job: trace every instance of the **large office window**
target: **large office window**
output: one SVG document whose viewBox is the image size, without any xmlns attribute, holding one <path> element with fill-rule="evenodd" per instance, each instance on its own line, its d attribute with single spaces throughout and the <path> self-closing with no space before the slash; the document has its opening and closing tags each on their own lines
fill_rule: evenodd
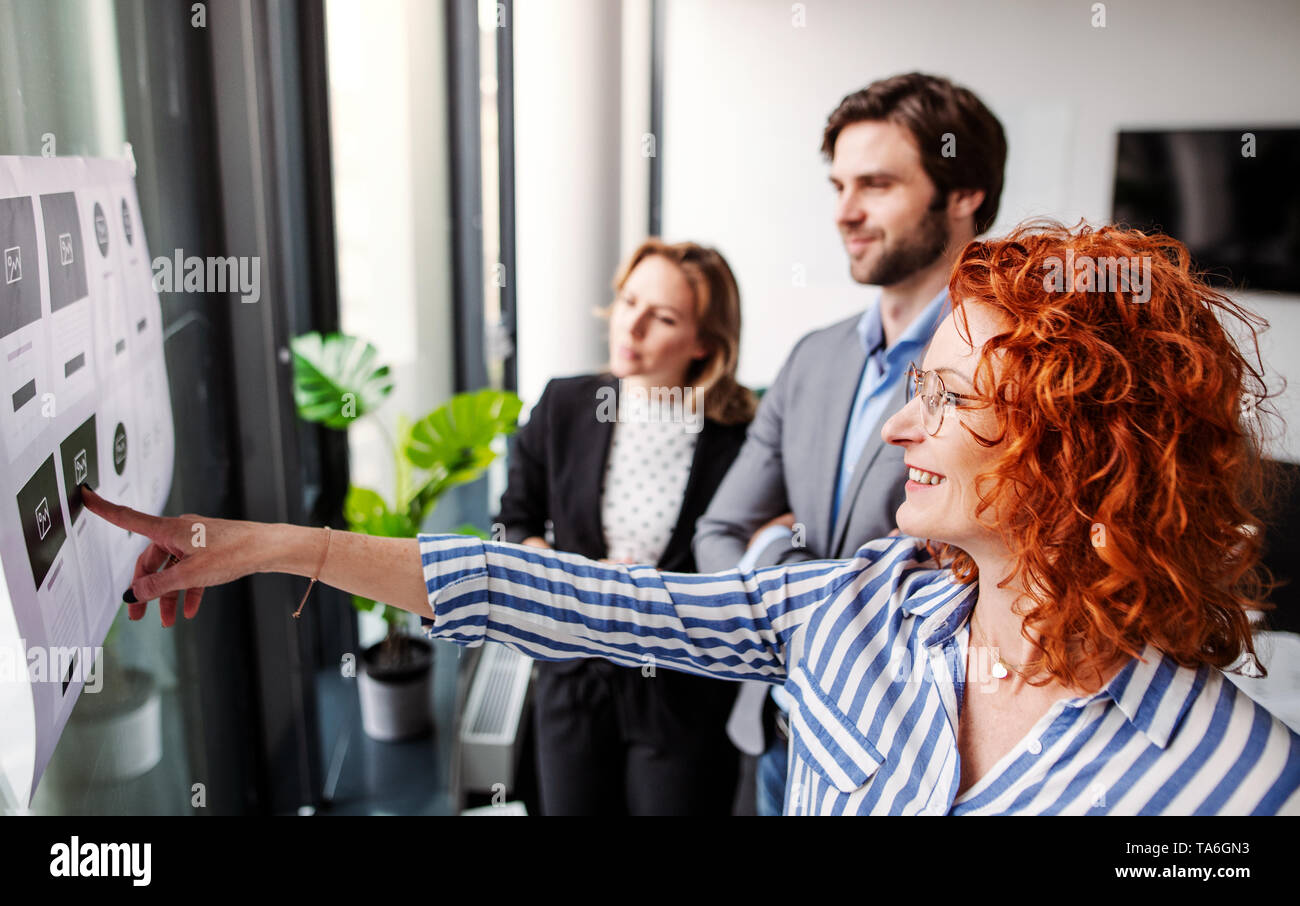
<svg viewBox="0 0 1300 906">
<path fill-rule="evenodd" d="M 134 158 L 145 234 L 153 257 L 179 248 L 199 255 L 219 251 L 219 224 L 209 213 L 213 200 L 206 34 L 191 26 L 187 6 L 126 0 L 0 0 L 0 154 Z M 43 814 L 191 814 L 197 788 L 209 812 L 238 812 L 257 807 L 256 744 L 237 712 L 249 695 L 248 682 L 210 673 L 217 648 L 248 632 L 239 600 L 247 590 L 236 584 L 205 596 L 203 625 L 162 629 L 155 609 L 141 622 L 129 623 L 124 607 L 108 638 L 101 660 L 102 690 L 81 695 L 33 801 L 32 811 Z M 231 431 L 234 403 L 226 380 L 231 339 L 223 299 L 204 294 L 163 293 L 164 343 L 175 422 L 176 466 L 168 513 L 190 510 L 220 515 L 237 514 L 238 469 Z M 123 589 L 101 589 L 97 592 L 117 599 Z"/>
</svg>

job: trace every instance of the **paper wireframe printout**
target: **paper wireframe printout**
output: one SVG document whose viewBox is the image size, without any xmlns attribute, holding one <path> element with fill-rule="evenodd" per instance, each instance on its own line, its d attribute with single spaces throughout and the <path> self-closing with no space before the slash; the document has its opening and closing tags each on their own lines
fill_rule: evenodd
<svg viewBox="0 0 1300 906">
<path fill-rule="evenodd" d="M 115 617 L 146 539 L 115 527 L 85 511 L 77 487 L 84 481 L 108 498 L 146 512 L 160 513 L 169 495 L 174 463 L 174 431 L 163 349 L 161 314 L 131 171 L 124 161 L 77 158 L 0 157 L 0 522 L 0 550 L 4 576 L 0 596 L 0 799 L 27 807 L 87 678 L 93 675 L 95 655 Z"/>
</svg>

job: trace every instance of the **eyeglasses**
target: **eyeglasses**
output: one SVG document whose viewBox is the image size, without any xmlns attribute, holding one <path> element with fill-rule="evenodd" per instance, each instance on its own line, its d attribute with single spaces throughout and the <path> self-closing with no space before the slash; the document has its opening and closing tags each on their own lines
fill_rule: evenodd
<svg viewBox="0 0 1300 906">
<path fill-rule="evenodd" d="M 923 425 L 928 434 L 932 436 L 937 435 L 942 425 L 944 414 L 948 408 L 969 408 L 983 401 L 978 398 L 961 394 L 946 389 L 939 374 L 935 370 L 921 371 L 915 363 L 910 363 L 908 374 L 908 402 L 919 394 L 922 402 Z"/>
</svg>

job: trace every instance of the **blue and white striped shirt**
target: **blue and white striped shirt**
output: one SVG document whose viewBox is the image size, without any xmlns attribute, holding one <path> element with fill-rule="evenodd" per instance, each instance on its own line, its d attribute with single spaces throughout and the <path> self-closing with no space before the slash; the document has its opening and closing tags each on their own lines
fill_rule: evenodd
<svg viewBox="0 0 1300 906">
<path fill-rule="evenodd" d="M 494 640 L 540 660 L 598 656 L 629 666 L 661 666 L 709 676 L 781 683 L 794 699 L 784 812 L 790 814 L 1300 814 L 1300 737 L 1241 691 L 1217 669 L 1182 667 L 1150 646 L 1094 695 L 1059 700 L 987 774 L 959 796 L 960 768 L 955 731 L 965 688 L 970 616 L 978 585 L 957 583 L 913 537 L 884 538 L 867 543 L 848 561 L 815 561 L 709 575 L 662 573 L 648 566 L 605 565 L 571 554 L 459 536 L 420 534 L 419 543 L 433 620 L 425 634 L 472 647 Z"/>
</svg>

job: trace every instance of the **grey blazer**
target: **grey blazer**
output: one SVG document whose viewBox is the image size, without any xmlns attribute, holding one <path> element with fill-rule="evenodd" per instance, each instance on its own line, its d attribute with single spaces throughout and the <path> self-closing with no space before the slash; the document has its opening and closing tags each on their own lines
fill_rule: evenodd
<svg viewBox="0 0 1300 906">
<path fill-rule="evenodd" d="M 856 327 L 860 314 L 805 335 L 791 352 L 774 383 L 764 395 L 740 452 L 696 526 L 693 549 L 699 572 L 718 572 L 738 564 L 754 531 L 773 518 L 790 511 L 803 527 L 803 547 L 794 546 L 787 538 L 770 543 L 756 562 L 761 567 L 800 560 L 850 558 L 862 544 L 893 531 L 896 512 L 905 497 L 906 471 L 901 447 L 884 443 L 878 429 L 869 436 L 846 491 L 835 525 L 831 526 L 831 514 L 845 433 L 866 357 Z M 906 404 L 906 387 L 900 382 L 886 407 L 887 417 Z"/>
<path fill-rule="evenodd" d="M 864 543 L 893 531 L 897 512 L 905 496 L 906 468 L 901 447 L 884 443 L 878 429 L 869 436 L 846 489 L 835 525 L 830 522 L 845 433 L 867 356 L 857 331 L 860 314 L 805 335 L 790 354 L 773 384 L 765 394 L 739 453 L 697 525 L 692 549 L 701 574 L 732 569 L 741 559 L 755 530 L 774 518 L 790 511 L 803 527 L 801 548 L 788 538 L 770 542 L 755 561 L 758 567 L 805 560 L 850 558 Z M 762 707 L 769 685 L 746 681 L 738 693 L 726 730 L 739 750 L 756 756 L 768 746 L 762 726 Z M 896 388 L 885 408 L 885 419 L 906 404 L 905 381 Z"/>
</svg>

